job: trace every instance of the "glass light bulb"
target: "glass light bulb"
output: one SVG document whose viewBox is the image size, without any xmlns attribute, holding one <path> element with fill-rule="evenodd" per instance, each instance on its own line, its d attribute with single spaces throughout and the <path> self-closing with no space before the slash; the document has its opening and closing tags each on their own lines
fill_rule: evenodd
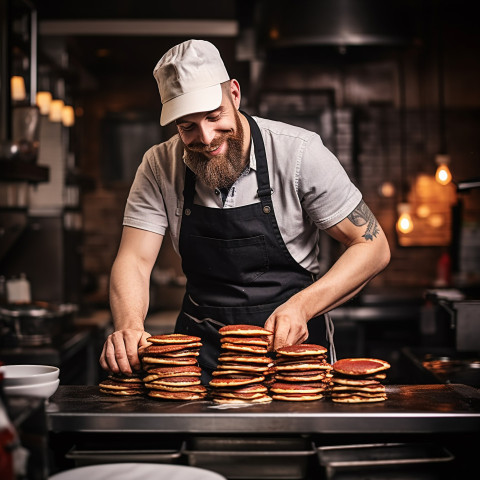
<svg viewBox="0 0 480 480">
<path fill-rule="evenodd" d="M 438 183 L 442 185 L 447 185 L 451 182 L 452 178 L 452 175 L 447 165 L 445 164 L 440 164 L 437 169 L 436 171 L 435 178 Z"/>
</svg>

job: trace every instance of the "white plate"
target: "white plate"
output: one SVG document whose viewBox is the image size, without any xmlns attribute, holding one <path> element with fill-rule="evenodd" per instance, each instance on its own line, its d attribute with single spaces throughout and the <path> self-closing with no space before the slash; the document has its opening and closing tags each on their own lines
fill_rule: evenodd
<svg viewBox="0 0 480 480">
<path fill-rule="evenodd" d="M 53 395 L 57 389 L 60 382 L 60 380 L 58 379 L 51 382 L 41 384 L 21 385 L 10 386 L 6 385 L 4 386 L 4 390 L 7 395 L 12 395 L 25 396 L 47 398 L 47 399 Z"/>
<path fill-rule="evenodd" d="M 149 480 L 153 479 L 158 480 L 226 480 L 226 478 L 214 472 L 199 468 L 179 465 L 163 464 L 135 463 L 119 463 L 113 464 L 94 465 L 76 468 L 55 474 L 49 477 L 49 480 L 123 480 Z"/>
<path fill-rule="evenodd" d="M 3 365 L 1 369 L 4 374 L 4 385 L 8 386 L 21 385 L 41 384 L 54 381 L 59 378 L 59 368 L 54 366 L 44 365 Z"/>
</svg>

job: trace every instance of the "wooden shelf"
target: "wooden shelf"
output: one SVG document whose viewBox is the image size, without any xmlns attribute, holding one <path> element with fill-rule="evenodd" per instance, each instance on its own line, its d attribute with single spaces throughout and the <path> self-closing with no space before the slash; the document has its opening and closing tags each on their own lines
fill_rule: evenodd
<svg viewBox="0 0 480 480">
<path fill-rule="evenodd" d="M 37 164 L 24 162 L 0 161 L 0 178 L 4 181 L 25 181 L 31 183 L 49 182 L 49 167 L 38 165 Z"/>
</svg>

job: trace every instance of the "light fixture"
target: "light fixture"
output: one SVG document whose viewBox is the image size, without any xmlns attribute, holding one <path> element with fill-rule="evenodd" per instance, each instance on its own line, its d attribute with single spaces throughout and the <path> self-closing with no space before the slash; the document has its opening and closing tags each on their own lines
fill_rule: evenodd
<svg viewBox="0 0 480 480">
<path fill-rule="evenodd" d="M 412 219 L 410 215 L 410 205 L 407 203 L 399 203 L 397 207 L 399 217 L 397 221 L 396 226 L 398 232 L 403 234 L 407 234 L 413 231 L 413 223 Z"/>
<path fill-rule="evenodd" d="M 11 96 L 12 100 L 17 101 L 22 101 L 26 99 L 26 95 L 25 82 L 23 77 L 19 76 L 11 76 Z"/>
<path fill-rule="evenodd" d="M 48 115 L 50 110 L 50 105 L 52 100 L 52 96 L 50 92 L 46 91 L 39 91 L 36 95 L 36 104 L 39 108 L 40 114 L 44 115 Z"/>
<path fill-rule="evenodd" d="M 64 105 L 61 112 L 62 122 L 64 126 L 69 127 L 73 126 L 75 122 L 75 115 L 73 107 L 69 105 Z"/>
<path fill-rule="evenodd" d="M 64 104 L 63 100 L 57 99 L 53 99 L 50 104 L 49 119 L 52 122 L 61 122 L 62 120 L 62 111 Z"/>
<path fill-rule="evenodd" d="M 435 158 L 436 164 L 438 165 L 435 176 L 435 180 L 442 185 L 448 185 L 452 180 L 452 175 L 448 166 L 450 159 L 449 155 L 438 154 Z"/>
<path fill-rule="evenodd" d="M 395 185 L 390 181 L 386 181 L 381 184 L 379 191 L 381 196 L 385 198 L 390 198 L 394 196 L 395 194 Z"/>
</svg>

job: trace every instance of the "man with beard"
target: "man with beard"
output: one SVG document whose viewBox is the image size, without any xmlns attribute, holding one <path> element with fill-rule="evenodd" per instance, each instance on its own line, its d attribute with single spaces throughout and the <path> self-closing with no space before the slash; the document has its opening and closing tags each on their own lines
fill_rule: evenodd
<svg viewBox="0 0 480 480">
<path fill-rule="evenodd" d="M 190 40 L 172 48 L 160 59 L 154 71 L 162 102 L 161 126 L 175 122 L 179 134 L 147 151 L 131 188 L 125 211 L 122 239 L 112 270 L 110 286 L 110 298 L 115 330 L 106 340 L 100 359 L 101 366 L 108 371 L 128 374 L 140 367 L 138 349 L 148 344 L 143 324 L 148 308 L 149 278 L 167 229 L 182 260 L 182 268 L 187 279 L 186 293 L 174 331 L 201 337 L 203 345 L 199 359 L 206 382 L 216 366 L 220 348 L 219 328 L 225 325 L 244 324 L 263 326 L 274 333 L 269 349 L 306 342 L 332 347 L 330 361 L 334 362 L 333 329 L 327 312 L 354 296 L 389 263 L 390 253 L 384 232 L 337 160 L 326 148 L 317 134 L 294 126 L 250 116 L 240 110 L 240 84 L 234 79 L 230 79 L 217 48 L 207 41 Z M 322 229 L 345 246 L 345 251 L 332 267 L 321 276 L 318 260 L 318 240 Z"/>
</svg>

